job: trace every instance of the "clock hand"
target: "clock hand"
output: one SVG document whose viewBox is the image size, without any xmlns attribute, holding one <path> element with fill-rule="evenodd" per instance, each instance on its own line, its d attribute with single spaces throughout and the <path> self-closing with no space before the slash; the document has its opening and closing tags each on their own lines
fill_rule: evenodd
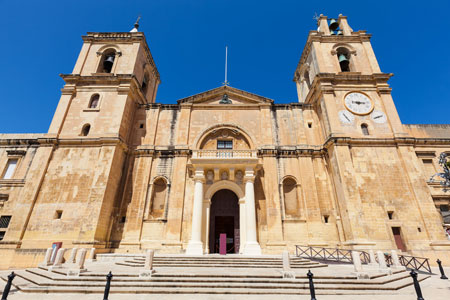
<svg viewBox="0 0 450 300">
<path fill-rule="evenodd" d="M 344 117 L 350 122 L 351 122 L 349 118 L 344 114 Z"/>
<path fill-rule="evenodd" d="M 377 119 L 382 117 L 382 115 L 381 115 L 374 117 L 374 119 Z"/>
<path fill-rule="evenodd" d="M 363 104 L 363 102 L 357 101 L 352 101 L 352 103 L 354 103 L 358 105 Z"/>
</svg>

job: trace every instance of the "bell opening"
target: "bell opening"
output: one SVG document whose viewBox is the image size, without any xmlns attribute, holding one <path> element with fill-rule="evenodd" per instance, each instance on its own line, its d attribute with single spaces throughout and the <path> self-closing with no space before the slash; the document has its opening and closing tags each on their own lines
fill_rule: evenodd
<svg viewBox="0 0 450 300">
<path fill-rule="evenodd" d="M 106 73 L 111 73 L 114 62 L 114 55 L 107 55 L 103 63 L 103 71 Z"/>
</svg>

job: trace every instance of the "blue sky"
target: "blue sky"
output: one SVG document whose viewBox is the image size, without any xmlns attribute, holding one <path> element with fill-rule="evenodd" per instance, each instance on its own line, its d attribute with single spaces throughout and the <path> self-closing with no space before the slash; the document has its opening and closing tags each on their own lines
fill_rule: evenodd
<svg viewBox="0 0 450 300">
<path fill-rule="evenodd" d="M 341 13 L 347 16 L 353 30 L 365 30 L 373 34 L 372 43 L 382 71 L 396 74 L 390 81 L 395 102 L 403 123 L 450 123 L 449 112 L 450 89 L 449 20 L 450 1 L 286 1 L 240 1 L 202 0 L 170 1 L 166 0 L 138 1 L 83 1 L 12 1 L 0 0 L 0 29 L 2 40 L 0 51 L 0 133 L 47 132 L 64 83 L 58 74 L 71 72 L 82 45 L 81 36 L 90 31 L 130 31 L 137 15 L 142 14 L 140 30 L 144 32 L 162 79 L 157 96 L 157 102 L 172 103 L 181 98 L 220 86 L 223 81 L 225 44 L 229 46 L 229 79 L 231 86 L 274 99 L 278 103 L 297 102 L 296 89 L 292 79 L 309 31 L 317 28 L 312 18 L 316 12 L 332 17 Z"/>
</svg>

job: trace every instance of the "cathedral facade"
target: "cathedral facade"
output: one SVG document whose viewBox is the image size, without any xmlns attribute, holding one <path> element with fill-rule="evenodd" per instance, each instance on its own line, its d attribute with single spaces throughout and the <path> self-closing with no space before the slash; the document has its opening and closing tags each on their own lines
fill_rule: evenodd
<svg viewBox="0 0 450 300">
<path fill-rule="evenodd" d="M 218 252 L 220 234 L 226 234 L 226 252 L 248 255 L 275 254 L 287 249 L 294 252 L 295 245 L 383 250 L 396 249 L 412 255 L 449 260 L 450 247 L 439 210 L 449 206 L 450 198 L 438 184 L 428 183 L 428 178 L 439 170 L 437 158 L 441 152 L 450 152 L 450 125 L 406 125 L 401 123 L 387 82 L 392 75 L 381 71 L 370 43 L 370 35 L 363 31 L 353 31 L 343 15 L 332 21 L 321 15 L 318 29 L 310 32 L 294 75 L 298 93 L 298 103 L 277 104 L 274 100 L 228 86 L 223 86 L 178 100 L 176 104 L 163 104 L 155 102 L 160 77 L 143 33 L 133 30 L 129 32 L 89 33 L 83 37 L 83 45 L 72 73 L 61 75 L 65 82 L 59 102 L 48 132 L 44 134 L 0 134 L 0 241 L 1 267 L 36 265 L 53 242 L 62 242 L 64 248 L 94 248 L 103 253 L 139 253 L 149 248 L 161 253 L 185 253 L 189 255 L 201 255 Z"/>
</svg>

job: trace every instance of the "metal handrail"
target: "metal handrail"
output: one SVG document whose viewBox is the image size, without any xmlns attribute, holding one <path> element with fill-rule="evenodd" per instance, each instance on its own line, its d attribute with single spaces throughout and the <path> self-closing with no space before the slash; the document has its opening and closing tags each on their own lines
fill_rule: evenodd
<svg viewBox="0 0 450 300">
<path fill-rule="evenodd" d="M 368 251 L 347 249 L 331 248 L 315 247 L 296 245 L 296 256 L 311 259 L 316 259 L 328 261 L 333 261 L 347 263 L 353 263 L 353 260 L 351 254 L 352 251 L 358 251 L 360 254 L 361 261 L 364 265 L 370 263 L 370 256 Z M 409 255 L 398 255 L 401 266 L 402 265 L 409 269 L 421 270 L 425 272 L 432 273 L 429 262 L 428 258 L 410 256 Z M 385 253 L 385 257 L 387 265 L 392 265 L 392 259 L 390 255 Z"/>
</svg>

